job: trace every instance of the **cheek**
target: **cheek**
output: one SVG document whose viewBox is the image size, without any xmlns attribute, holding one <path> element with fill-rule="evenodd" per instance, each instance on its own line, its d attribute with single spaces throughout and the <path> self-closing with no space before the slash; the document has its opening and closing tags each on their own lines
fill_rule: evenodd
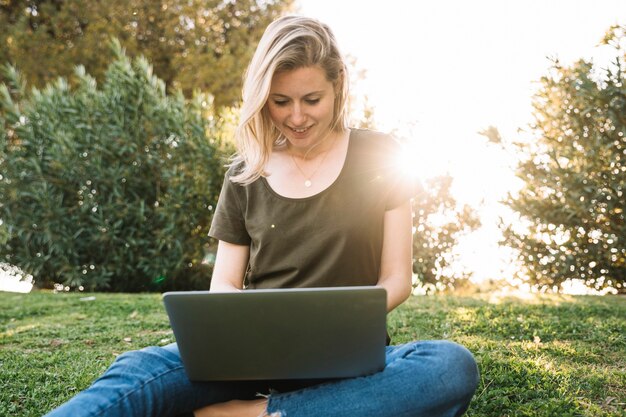
<svg viewBox="0 0 626 417">
<path fill-rule="evenodd" d="M 270 118 L 274 124 L 280 124 L 280 122 L 284 117 L 283 113 L 280 108 L 279 108 L 272 106 L 268 106 L 267 108 L 267 112 Z"/>
<path fill-rule="evenodd" d="M 334 103 L 335 102 L 331 101 L 327 103 L 326 104 L 321 112 L 320 110 L 320 117 L 326 118 L 328 119 L 332 119 L 334 114 Z"/>
</svg>

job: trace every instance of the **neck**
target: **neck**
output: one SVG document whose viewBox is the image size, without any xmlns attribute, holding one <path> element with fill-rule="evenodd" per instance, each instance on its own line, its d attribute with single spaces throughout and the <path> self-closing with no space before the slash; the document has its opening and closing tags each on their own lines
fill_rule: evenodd
<svg viewBox="0 0 626 417">
<path fill-rule="evenodd" d="M 341 136 L 342 132 L 334 131 L 330 131 L 317 142 L 306 148 L 298 148 L 294 147 L 287 141 L 287 151 L 294 157 L 304 160 L 312 160 L 319 156 L 328 152 L 332 149 L 338 138 Z"/>
</svg>

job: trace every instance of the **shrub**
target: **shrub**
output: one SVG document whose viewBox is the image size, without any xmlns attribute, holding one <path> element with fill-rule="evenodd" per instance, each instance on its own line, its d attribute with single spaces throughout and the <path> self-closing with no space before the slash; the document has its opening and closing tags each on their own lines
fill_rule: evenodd
<svg viewBox="0 0 626 417">
<path fill-rule="evenodd" d="M 521 267 L 519 277 L 544 290 L 561 290 L 569 280 L 582 280 L 587 287 L 600 291 L 613 289 L 626 294 L 626 173 L 626 56 L 623 51 L 626 44 L 626 25 L 612 27 L 606 34 L 602 43 L 609 46 L 615 58 L 606 68 L 582 59 L 566 67 L 555 60 L 549 74 L 541 78 L 541 87 L 533 99 L 535 120 L 531 127 L 534 138 L 513 148 L 520 158 L 515 172 L 524 183 L 520 191 L 508 197 L 504 203 L 517 212 L 520 220 L 512 225 L 502 224 L 504 238 L 503 243 L 517 251 Z"/>
<path fill-rule="evenodd" d="M 110 64 L 101 88 L 81 66 L 76 69 L 77 85 L 71 89 L 63 78 L 41 90 L 33 89 L 28 95 L 15 70 L 6 71 L 13 82 L 0 88 L 0 122 L 4 127 L 0 142 L 0 208 L 5 244 L 0 245 L 0 260 L 18 266 L 34 276 L 38 286 L 51 287 L 55 282 L 71 288 L 83 287 L 88 290 L 137 291 L 208 286 L 210 270 L 202 261 L 209 243 L 207 233 L 224 172 L 223 166 L 218 117 L 207 117 L 211 98 L 198 94 L 189 102 L 179 93 L 168 95 L 163 82 L 152 75 L 151 67 L 145 59 L 128 60 L 118 42 L 114 41 L 115 60 Z"/>
</svg>

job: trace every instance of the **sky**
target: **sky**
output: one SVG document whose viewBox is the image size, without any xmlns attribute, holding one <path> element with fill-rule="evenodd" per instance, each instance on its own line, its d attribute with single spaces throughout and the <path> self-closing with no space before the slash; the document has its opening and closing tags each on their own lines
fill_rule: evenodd
<svg viewBox="0 0 626 417">
<path fill-rule="evenodd" d="M 463 240 L 459 249 L 462 255 L 461 268 L 473 271 L 475 279 L 498 278 L 510 273 L 510 252 L 498 247 L 497 218 L 511 215 L 499 201 L 520 185 L 511 171 L 516 157 L 488 143 L 478 132 L 493 124 L 507 140 L 519 140 L 532 121 L 531 99 L 541 76 L 546 75 L 550 66 L 549 58 L 558 58 L 562 64 L 569 64 L 581 58 L 592 59 L 601 65 L 609 59 L 609 49 L 598 45 L 606 30 L 613 24 L 626 24 L 626 0 L 443 0 L 437 1 L 405 0 L 366 1 L 360 0 L 296 0 L 297 13 L 320 19 L 331 27 L 344 54 L 356 59 L 357 70 L 365 70 L 366 77 L 358 82 L 355 91 L 358 98 L 367 95 L 369 104 L 373 106 L 377 128 L 384 131 L 395 131 L 413 141 L 416 173 L 423 179 L 449 172 L 454 178 L 453 193 L 459 202 L 470 204 L 480 210 L 483 227 Z"/>
</svg>

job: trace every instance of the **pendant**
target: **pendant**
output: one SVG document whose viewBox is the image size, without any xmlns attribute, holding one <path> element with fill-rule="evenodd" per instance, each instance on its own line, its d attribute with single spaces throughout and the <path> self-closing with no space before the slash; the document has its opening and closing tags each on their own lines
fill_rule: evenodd
<svg viewBox="0 0 626 417">
<path fill-rule="evenodd" d="M 308 180 L 305 180 L 304 184 L 307 188 L 311 187 L 312 183 L 311 181 L 307 179 Z"/>
</svg>

